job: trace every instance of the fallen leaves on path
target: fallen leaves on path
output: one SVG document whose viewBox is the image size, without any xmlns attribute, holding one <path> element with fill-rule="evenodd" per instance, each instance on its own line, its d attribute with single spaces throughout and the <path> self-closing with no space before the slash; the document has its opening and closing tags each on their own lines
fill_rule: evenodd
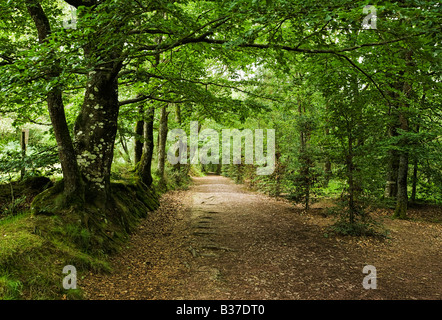
<svg viewBox="0 0 442 320">
<path fill-rule="evenodd" d="M 405 221 L 384 219 L 385 226 L 392 231 L 388 240 L 331 236 L 324 237 L 325 229 L 331 222 L 317 207 L 307 211 L 295 207 L 290 203 L 245 190 L 243 186 L 234 184 L 227 178 L 216 176 L 194 178 L 195 184 L 190 190 L 169 192 L 162 197 L 160 209 L 148 216 L 133 235 L 126 249 L 111 258 L 114 269 L 112 274 L 88 274 L 78 281 L 90 299 L 328 299 L 441 299 L 442 277 L 441 269 L 442 253 L 442 224 L 429 221 Z M 378 290 L 365 290 L 361 284 L 365 275 L 362 270 L 365 265 L 376 266 Z M 442 217 L 442 212 L 431 211 L 432 218 Z M 387 216 L 388 212 L 378 213 Z"/>
</svg>

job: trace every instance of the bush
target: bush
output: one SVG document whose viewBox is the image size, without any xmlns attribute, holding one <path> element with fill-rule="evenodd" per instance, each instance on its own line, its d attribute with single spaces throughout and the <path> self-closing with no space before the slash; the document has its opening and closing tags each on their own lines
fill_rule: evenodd
<svg viewBox="0 0 442 320">
<path fill-rule="evenodd" d="M 340 219 L 329 227 L 329 231 L 336 234 L 347 236 L 362 236 L 383 237 L 387 237 L 388 233 L 381 224 L 372 219 L 368 219 L 367 221 L 358 221 L 351 223 L 344 219 Z"/>
<path fill-rule="evenodd" d="M 348 207 L 345 206 L 345 202 L 341 202 L 341 204 L 336 207 L 328 209 L 328 213 L 335 216 L 337 221 L 327 229 L 332 233 L 347 236 L 370 236 L 383 238 L 388 236 L 388 230 L 379 222 L 372 218 L 363 206 L 359 205 L 354 215 L 354 220 L 352 223 L 349 218 L 350 214 Z"/>
</svg>

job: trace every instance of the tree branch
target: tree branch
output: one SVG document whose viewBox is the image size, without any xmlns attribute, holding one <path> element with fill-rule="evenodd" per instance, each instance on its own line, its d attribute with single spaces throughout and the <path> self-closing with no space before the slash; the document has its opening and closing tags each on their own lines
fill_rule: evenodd
<svg viewBox="0 0 442 320">
<path fill-rule="evenodd" d="M 354 51 L 364 47 L 382 46 L 388 44 L 399 42 L 410 38 L 426 34 L 426 32 L 421 32 L 415 34 L 409 35 L 394 39 L 377 42 L 366 43 L 350 47 L 331 49 L 317 49 L 299 48 L 299 45 L 295 47 L 283 45 L 281 46 L 271 44 L 243 43 L 238 45 L 238 47 L 248 48 L 265 49 L 273 48 L 291 52 L 294 52 L 310 54 L 333 54 L 345 52 Z M 203 43 L 224 45 L 230 42 L 229 40 L 213 39 L 206 38 L 213 33 L 213 31 L 209 31 L 200 36 L 193 38 L 185 37 L 173 43 L 166 44 L 141 46 L 137 49 L 144 51 L 155 51 L 155 54 L 163 52 L 190 43 Z"/>
<path fill-rule="evenodd" d="M 388 105 L 392 105 L 391 104 L 390 100 L 389 100 L 381 89 L 371 76 L 358 66 L 349 58 L 343 54 L 338 53 L 334 53 L 335 55 L 343 58 L 348 61 L 351 65 L 363 74 L 373 83 L 376 88 L 381 94 L 383 98 L 387 101 Z"/>
<path fill-rule="evenodd" d="M 216 87 L 232 89 L 255 97 L 269 100 L 277 102 L 281 102 L 279 100 L 261 95 L 242 89 L 237 86 L 226 84 L 218 83 L 211 81 L 203 81 L 181 78 L 176 78 L 168 77 L 151 73 L 144 73 L 145 76 L 149 78 L 155 78 L 172 82 L 173 84 L 177 84 L 174 82 L 181 82 L 181 81 L 195 84 L 199 84 L 207 87 L 209 85 L 216 86 Z M 138 102 L 131 98 L 129 103 L 133 103 Z M 130 73 L 129 70 L 125 73 Z"/>
<path fill-rule="evenodd" d="M 174 100 L 159 98 L 155 97 L 151 95 L 142 95 L 136 98 L 130 99 L 118 102 L 120 107 L 124 105 L 140 102 L 144 101 L 149 99 L 152 100 L 163 102 L 172 103 L 182 103 L 192 101 L 190 100 Z"/>
<path fill-rule="evenodd" d="M 158 29 L 135 29 L 133 30 L 132 30 L 127 33 L 128 35 L 145 34 L 161 34 L 170 35 L 174 33 Z"/>
<path fill-rule="evenodd" d="M 14 60 L 14 59 L 3 54 L 0 54 L 0 59 L 1 57 L 4 61 L 0 63 L 0 66 L 4 65 L 13 64 Z"/>
<path fill-rule="evenodd" d="M 81 6 L 84 6 L 89 7 L 93 6 L 97 4 L 97 0 L 64 0 L 65 2 L 74 7 L 77 8 Z"/>
</svg>

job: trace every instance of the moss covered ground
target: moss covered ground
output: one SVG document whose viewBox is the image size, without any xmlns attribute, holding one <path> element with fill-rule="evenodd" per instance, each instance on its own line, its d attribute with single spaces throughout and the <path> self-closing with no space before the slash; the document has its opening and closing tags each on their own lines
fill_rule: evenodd
<svg viewBox="0 0 442 320">
<path fill-rule="evenodd" d="M 63 268 L 68 265 L 74 265 L 79 275 L 83 271 L 110 272 L 112 267 L 108 262 L 108 255 L 118 251 L 141 220 L 158 207 L 158 192 L 134 181 L 119 181 L 112 184 L 112 196 L 106 212 L 99 212 L 96 207 L 86 206 L 81 209 L 57 209 L 56 201 L 59 196 L 57 184 L 41 184 L 48 179 L 43 179 L 32 188 L 29 181 L 4 185 L 0 187 L 1 196 L 0 231 L 0 300 L 17 299 L 35 300 L 40 299 L 50 300 L 63 299 L 83 299 L 81 290 L 63 289 L 63 280 L 68 274 L 63 273 Z M 11 186 L 16 197 L 26 199 L 26 203 L 14 204 L 10 194 Z M 30 210 L 37 205 L 41 210 Z"/>
</svg>

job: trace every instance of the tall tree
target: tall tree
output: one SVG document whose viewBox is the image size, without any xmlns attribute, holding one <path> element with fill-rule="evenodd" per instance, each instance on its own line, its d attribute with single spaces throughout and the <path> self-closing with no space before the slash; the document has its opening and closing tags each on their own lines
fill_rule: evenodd
<svg viewBox="0 0 442 320">
<path fill-rule="evenodd" d="M 62 89 L 58 84 L 47 92 L 47 102 L 49 113 L 54 130 L 55 138 L 57 142 L 59 157 L 63 173 L 64 181 L 64 193 L 66 197 L 66 201 L 70 202 L 75 199 L 82 201 L 83 191 L 83 185 L 80 174 L 80 170 L 76 160 L 76 155 L 66 120 L 62 94 Z M 39 2 L 35 0 L 26 0 L 26 6 L 38 32 L 38 40 L 42 45 L 48 42 L 52 32 L 49 20 Z M 49 82 L 52 79 L 60 77 L 61 73 L 61 67 L 56 56 L 52 55 L 55 62 L 46 72 L 45 77 Z"/>
</svg>

